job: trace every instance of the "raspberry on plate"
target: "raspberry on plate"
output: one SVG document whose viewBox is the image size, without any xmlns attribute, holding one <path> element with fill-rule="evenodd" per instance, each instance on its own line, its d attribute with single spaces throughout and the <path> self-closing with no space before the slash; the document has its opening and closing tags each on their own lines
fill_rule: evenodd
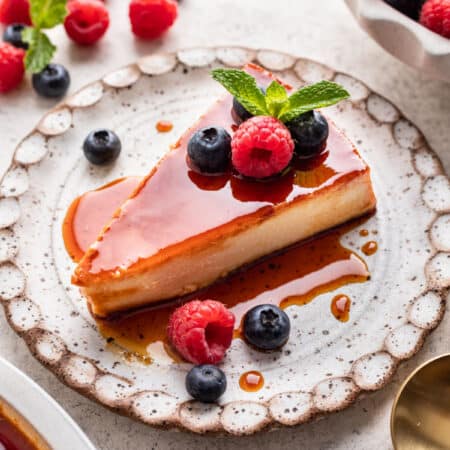
<svg viewBox="0 0 450 450">
<path fill-rule="evenodd" d="M 25 52 L 23 49 L 17 48 L 8 43 L 0 43 L 0 92 L 6 92 L 11 90 L 18 86 L 22 80 L 24 75 L 24 62 Z"/>
<path fill-rule="evenodd" d="M 137 36 L 144 39 L 155 39 L 159 37 L 168 29 L 172 26 L 177 17 L 178 11 L 177 3 L 173 0 L 131 0 L 129 7 L 129 16 L 131 23 L 133 33 Z"/>
<path fill-rule="evenodd" d="M 30 11 L 30 7 L 29 0 L 0 0 L 0 22 L 7 25 L 14 23 L 22 23 L 27 25 L 31 25 Z"/>
<path fill-rule="evenodd" d="M 235 319 L 234 315 L 221 303 L 213 300 L 196 300 L 187 303 L 175 310 L 170 318 L 168 326 L 168 336 L 170 341 L 175 348 L 186 360 L 195 364 L 217 364 L 222 360 L 226 351 L 230 346 L 232 341 Z"/>
<path fill-rule="evenodd" d="M 427 0 L 423 5 L 420 16 L 420 23 L 432 31 L 436 32 L 442 36 L 450 39 L 450 0 Z"/>
<path fill-rule="evenodd" d="M 65 29 L 69 37 L 78 44 L 85 45 L 91 45 L 98 41 L 105 33 L 109 26 L 109 14 L 104 4 L 99 0 L 72 0 L 67 6 L 69 12 L 65 19 L 64 24 Z"/>
<path fill-rule="evenodd" d="M 288 129 L 284 124 L 274 117 L 266 116 L 256 116 L 246 121 L 241 124 L 232 139 L 232 163 L 234 168 L 244 176 L 256 178 L 266 178 L 277 174 L 286 168 L 292 159 L 294 148 L 294 142 Z"/>
</svg>

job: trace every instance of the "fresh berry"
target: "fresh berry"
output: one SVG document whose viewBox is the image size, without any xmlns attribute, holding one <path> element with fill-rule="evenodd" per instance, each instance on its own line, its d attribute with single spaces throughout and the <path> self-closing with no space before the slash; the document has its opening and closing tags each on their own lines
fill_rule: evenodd
<svg viewBox="0 0 450 450">
<path fill-rule="evenodd" d="M 253 114 L 252 114 L 246 110 L 244 106 L 234 97 L 233 96 L 233 101 L 232 114 L 235 121 L 239 124 L 247 120 L 252 117 L 253 117 Z M 260 89 L 263 93 L 264 94 L 266 93 L 266 89 L 260 87 Z"/>
<path fill-rule="evenodd" d="M 89 133 L 84 142 L 83 149 L 85 156 L 93 165 L 105 165 L 117 159 L 121 151 L 121 143 L 119 138 L 113 131 L 106 129 L 98 129 Z"/>
<path fill-rule="evenodd" d="M 309 111 L 299 116 L 288 123 L 287 126 L 290 131 L 295 143 L 295 153 L 302 158 L 307 158 L 313 156 L 322 150 L 327 140 L 329 132 L 329 127 L 326 119 L 319 111 Z"/>
<path fill-rule="evenodd" d="M 450 0 L 427 0 L 423 5 L 420 16 L 420 23 L 432 31 L 436 32 L 442 36 L 450 39 Z"/>
<path fill-rule="evenodd" d="M 384 1 L 400 12 L 406 15 L 415 20 L 418 20 L 421 6 L 425 0 L 386 0 Z"/>
<path fill-rule="evenodd" d="M 54 98 L 58 98 L 64 96 L 68 89 L 70 84 L 70 75 L 66 68 L 60 64 L 50 63 L 40 72 L 32 75 L 32 83 L 33 87 L 38 94 L 43 97 Z"/>
<path fill-rule="evenodd" d="M 21 34 L 25 27 L 25 25 L 21 24 L 11 24 L 6 27 L 3 34 L 3 41 L 8 42 L 15 47 L 24 49 L 28 49 L 28 43 L 23 42 L 22 38 L 22 34 Z"/>
<path fill-rule="evenodd" d="M 270 304 L 256 306 L 248 311 L 244 317 L 243 324 L 243 330 L 246 341 L 257 349 L 266 350 L 276 350 L 283 346 L 288 341 L 290 330 L 290 323 L 289 318 L 286 313 L 279 308 Z"/>
<path fill-rule="evenodd" d="M 233 98 L 233 107 L 232 109 L 233 117 L 237 123 L 241 123 L 254 116 L 249 112 L 248 112 L 242 104 L 234 97 Z"/>
<path fill-rule="evenodd" d="M 178 4 L 173 0 L 131 0 L 129 7 L 129 16 L 131 23 L 133 33 L 137 36 L 144 39 L 155 39 L 159 37 L 173 25 L 178 13 Z"/>
<path fill-rule="evenodd" d="M 209 403 L 215 402 L 225 392 L 227 384 L 226 377 L 223 371 L 213 365 L 206 364 L 194 366 L 188 373 L 185 382 L 186 388 L 189 394 L 195 399 L 202 402 Z"/>
<path fill-rule="evenodd" d="M 14 47 L 10 43 L 0 43 L 0 92 L 6 92 L 18 86 L 22 80 L 24 75 L 24 62 L 25 50 Z"/>
<path fill-rule="evenodd" d="M 29 0 L 0 0 L 0 22 L 7 25 L 14 23 L 23 23 L 27 25 L 31 25 L 30 12 L 30 7 Z"/>
<path fill-rule="evenodd" d="M 231 137 L 225 129 L 220 127 L 206 127 L 195 132 L 190 139 L 188 144 L 187 151 L 189 157 L 188 162 L 191 168 L 198 172 L 208 174 L 222 174 L 230 167 L 231 145 Z"/>
<path fill-rule="evenodd" d="M 233 136 L 231 145 L 232 151 L 232 163 L 235 169 L 241 174 L 248 177 L 259 178 L 266 178 L 279 173 L 287 167 L 292 159 L 294 147 L 294 142 L 289 131 L 283 123 L 273 117 L 267 116 L 255 116 L 242 123 Z"/>
<path fill-rule="evenodd" d="M 197 300 L 189 302 L 175 310 L 170 318 L 168 326 L 168 336 L 175 349 L 188 361 L 197 364 L 218 364 L 223 358 L 226 351 L 230 346 L 232 341 L 235 319 L 234 315 L 221 303 L 213 300 Z"/>
<path fill-rule="evenodd" d="M 73 0 L 67 5 L 68 13 L 64 21 L 64 26 L 67 33 L 70 38 L 77 43 L 83 45 L 91 45 L 98 41 L 105 33 L 109 26 L 109 14 L 104 4 L 98 0 Z"/>
</svg>

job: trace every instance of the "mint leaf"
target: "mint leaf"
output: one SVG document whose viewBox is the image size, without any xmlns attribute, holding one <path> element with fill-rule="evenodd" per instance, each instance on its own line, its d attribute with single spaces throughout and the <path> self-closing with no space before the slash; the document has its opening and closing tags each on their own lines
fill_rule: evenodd
<svg viewBox="0 0 450 450">
<path fill-rule="evenodd" d="M 26 70 L 32 73 L 37 73 L 42 71 L 50 62 L 56 49 L 49 39 L 46 34 L 35 28 L 27 27 L 22 32 L 22 38 L 24 42 L 28 43 L 29 47 L 26 53 L 25 60 L 25 66 Z"/>
<path fill-rule="evenodd" d="M 322 81 L 303 88 L 297 91 L 289 97 L 288 101 L 279 113 L 279 119 L 283 122 L 287 122 L 308 111 L 333 105 L 344 99 L 349 98 L 349 93 L 341 86 L 335 83 L 327 81 Z"/>
<path fill-rule="evenodd" d="M 266 95 L 265 99 L 268 111 L 274 117 L 278 117 L 279 113 L 288 99 L 288 96 L 285 88 L 276 81 L 272 81 L 266 91 Z"/>
<path fill-rule="evenodd" d="M 250 75 L 242 70 L 232 69 L 216 69 L 212 71 L 212 78 L 220 83 L 238 100 L 247 111 L 254 115 L 269 115 L 266 105 L 265 97 L 264 95 L 257 85 L 256 80 Z"/>
<path fill-rule="evenodd" d="M 32 22 L 35 28 L 42 29 L 47 29 L 52 28 L 63 22 L 67 12 L 66 6 L 67 0 L 30 0 L 30 13 Z"/>
</svg>

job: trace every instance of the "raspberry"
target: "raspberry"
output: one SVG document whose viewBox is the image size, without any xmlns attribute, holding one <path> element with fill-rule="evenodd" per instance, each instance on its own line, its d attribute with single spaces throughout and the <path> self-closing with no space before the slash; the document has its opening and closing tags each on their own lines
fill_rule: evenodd
<svg viewBox="0 0 450 450">
<path fill-rule="evenodd" d="M 168 335 L 171 342 L 177 351 L 188 361 L 195 364 L 217 364 L 222 360 L 226 351 L 230 346 L 232 341 L 235 319 L 234 315 L 221 303 L 213 300 L 196 300 L 185 304 L 176 310 L 170 318 L 168 326 Z"/>
<path fill-rule="evenodd" d="M 28 25 L 31 25 L 30 11 L 30 7 L 29 0 L 0 0 L 0 22 L 5 24 L 20 23 Z"/>
<path fill-rule="evenodd" d="M 129 15 L 133 33 L 137 36 L 144 39 L 154 39 L 160 37 L 174 22 L 178 13 L 178 8 L 177 3 L 173 0 L 131 0 L 129 7 Z"/>
<path fill-rule="evenodd" d="M 240 173 L 245 176 L 256 178 L 265 178 L 277 174 L 287 167 L 292 158 L 294 149 L 294 142 L 289 131 L 285 125 L 273 117 L 265 116 L 256 116 L 242 123 L 232 138 L 232 163 L 235 169 Z"/>
<path fill-rule="evenodd" d="M 429 29 L 437 33 L 446 38 L 450 38 L 450 0 L 427 0 L 422 8 L 420 16 L 420 23 Z"/>
<path fill-rule="evenodd" d="M 91 45 L 98 41 L 105 33 L 109 26 L 109 14 L 104 4 L 98 0 L 72 0 L 67 6 L 69 12 L 65 19 L 64 24 L 65 29 L 69 37 L 78 44 L 85 45 Z"/>
<path fill-rule="evenodd" d="M 23 49 L 17 48 L 8 43 L 0 43 L 0 92 L 6 92 L 18 86 L 22 80 L 24 75 L 24 60 L 25 52 Z"/>
</svg>

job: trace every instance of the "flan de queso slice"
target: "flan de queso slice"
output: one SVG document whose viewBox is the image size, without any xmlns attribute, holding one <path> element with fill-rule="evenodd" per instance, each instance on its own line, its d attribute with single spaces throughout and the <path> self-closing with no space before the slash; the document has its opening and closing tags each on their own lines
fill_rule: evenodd
<svg viewBox="0 0 450 450">
<path fill-rule="evenodd" d="M 185 295 L 209 285 L 242 266 L 318 233 L 374 210 L 376 201 L 372 188 L 369 169 L 352 143 L 329 121 L 329 135 L 325 149 L 315 160 L 298 164 L 281 177 L 263 182 L 240 178 L 230 173 L 222 176 L 206 176 L 190 170 L 186 161 L 188 140 L 196 130 L 208 126 L 223 126 L 231 135 L 236 126 L 231 114 L 232 96 L 228 95 L 217 101 L 179 141 L 147 176 L 120 208 L 82 258 L 73 275 L 73 283 L 81 286 L 87 297 L 93 314 L 100 317 Z M 245 69 L 256 77 L 261 85 L 267 85 L 274 77 L 254 65 Z"/>
</svg>

